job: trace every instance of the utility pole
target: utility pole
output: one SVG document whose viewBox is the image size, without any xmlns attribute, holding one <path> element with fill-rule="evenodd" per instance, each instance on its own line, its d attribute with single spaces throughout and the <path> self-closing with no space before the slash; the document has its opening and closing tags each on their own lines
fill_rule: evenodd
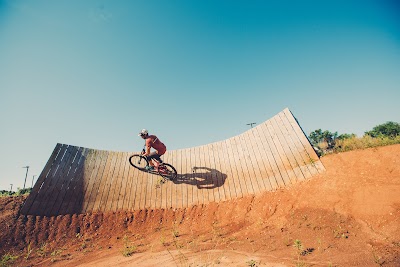
<svg viewBox="0 0 400 267">
<path fill-rule="evenodd" d="M 33 188 L 33 185 L 34 179 L 36 175 L 33 175 L 32 181 L 32 185 L 31 188 Z"/>
<path fill-rule="evenodd" d="M 25 178 L 24 185 L 23 189 L 25 189 L 26 181 L 28 173 L 29 166 L 26 166 L 21 168 L 26 168 L 27 169 Z"/>
<path fill-rule="evenodd" d="M 10 193 L 12 193 L 12 190 L 13 184 L 10 184 L 11 188 L 10 189 Z"/>
<path fill-rule="evenodd" d="M 245 125 L 250 125 L 252 129 L 253 127 L 253 125 L 257 123 L 253 122 L 251 123 L 249 123 Z"/>
</svg>

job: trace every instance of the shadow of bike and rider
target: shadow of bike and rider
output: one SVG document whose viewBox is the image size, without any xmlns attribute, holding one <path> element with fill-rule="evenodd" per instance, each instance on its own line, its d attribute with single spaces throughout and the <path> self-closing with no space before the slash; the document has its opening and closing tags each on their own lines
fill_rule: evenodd
<svg viewBox="0 0 400 267">
<path fill-rule="evenodd" d="M 174 184 L 187 184 L 195 186 L 199 189 L 211 189 L 216 188 L 222 186 L 225 182 L 227 175 L 215 169 L 210 168 L 206 167 L 193 167 L 191 173 L 178 174 L 176 179 L 174 180 Z"/>
</svg>

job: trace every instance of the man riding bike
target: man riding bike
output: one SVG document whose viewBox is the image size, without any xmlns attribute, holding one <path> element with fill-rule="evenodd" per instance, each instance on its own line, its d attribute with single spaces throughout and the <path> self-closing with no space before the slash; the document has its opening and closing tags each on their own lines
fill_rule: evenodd
<svg viewBox="0 0 400 267">
<path fill-rule="evenodd" d="M 148 130 L 144 129 L 137 135 L 145 139 L 145 151 L 143 155 L 147 157 L 150 166 L 146 166 L 146 170 L 154 170 L 155 167 L 158 168 L 160 162 L 162 162 L 163 161 L 159 158 L 166 152 L 166 146 L 159 140 L 157 136 L 148 134 Z M 155 151 L 151 152 L 150 150 L 152 147 Z M 151 160 L 153 159 L 157 160 L 155 161 Z"/>
</svg>

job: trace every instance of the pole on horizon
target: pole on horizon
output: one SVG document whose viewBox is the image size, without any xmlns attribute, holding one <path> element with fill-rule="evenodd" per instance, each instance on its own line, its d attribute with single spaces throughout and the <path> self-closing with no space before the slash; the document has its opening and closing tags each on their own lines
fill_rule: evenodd
<svg viewBox="0 0 400 267">
<path fill-rule="evenodd" d="M 257 123 L 253 122 L 251 123 L 249 123 L 245 125 L 250 125 L 252 129 L 253 127 L 253 125 Z"/>
<path fill-rule="evenodd" d="M 26 166 L 21 168 L 26 168 L 27 170 L 26 169 L 26 174 L 25 178 L 24 185 L 23 189 L 25 189 L 26 181 L 28 173 L 29 167 L 30 166 Z"/>
<path fill-rule="evenodd" d="M 33 175 L 32 181 L 32 185 L 31 187 L 33 190 L 33 187 L 34 179 L 36 175 Z"/>
<path fill-rule="evenodd" d="M 11 188 L 10 189 L 10 193 L 12 193 L 12 190 L 13 184 L 10 184 Z"/>
</svg>

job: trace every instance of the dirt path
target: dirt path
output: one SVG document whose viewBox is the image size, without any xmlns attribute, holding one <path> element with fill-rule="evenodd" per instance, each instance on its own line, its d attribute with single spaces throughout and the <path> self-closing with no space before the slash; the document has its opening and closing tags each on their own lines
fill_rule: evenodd
<svg viewBox="0 0 400 267">
<path fill-rule="evenodd" d="M 173 210 L 147 210 L 127 212 L 50 217 L 17 216 L 23 198 L 0 199 L 0 222 L 1 252 L 6 251 L 19 256 L 15 266 L 138 266 L 380 266 L 400 266 L 400 145 L 384 147 L 324 156 L 322 160 L 327 172 L 309 180 L 281 190 L 224 202 Z M 28 254 L 29 243 L 32 250 L 27 260 L 23 258 Z M 122 256 L 131 253 L 129 257 Z"/>
</svg>

